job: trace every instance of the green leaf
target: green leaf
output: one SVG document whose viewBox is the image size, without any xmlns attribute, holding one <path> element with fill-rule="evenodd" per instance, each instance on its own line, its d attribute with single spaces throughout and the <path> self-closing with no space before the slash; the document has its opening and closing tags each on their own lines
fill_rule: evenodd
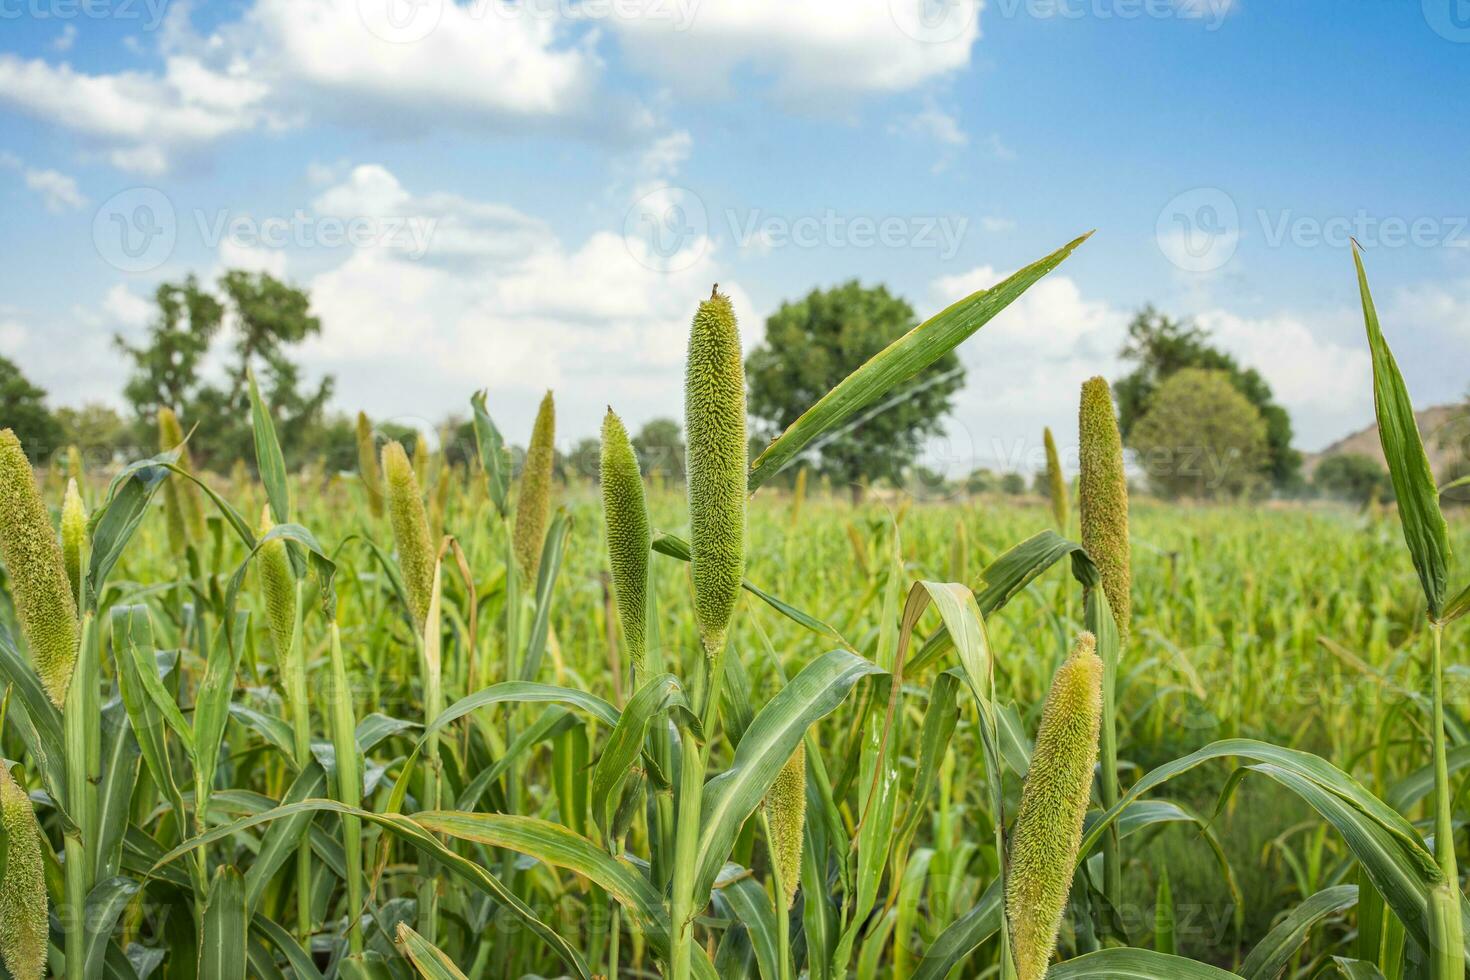
<svg viewBox="0 0 1470 980">
<path fill-rule="evenodd" d="M 781 470 L 815 438 L 847 421 L 855 414 L 908 381 L 970 337 L 1029 288 L 1068 257 L 1091 233 L 1087 234 L 1016 273 L 990 289 L 983 290 L 957 302 L 905 334 L 863 364 L 808 409 L 759 455 L 752 465 L 747 485 L 752 492 Z"/>
<path fill-rule="evenodd" d="M 509 512 L 508 498 L 511 479 L 510 461 L 506 453 L 504 440 L 491 418 L 486 407 L 487 392 L 482 390 L 475 393 L 471 398 L 473 413 L 473 426 L 480 462 L 486 477 L 491 499 L 501 517 L 506 517 Z"/>
<path fill-rule="evenodd" d="M 88 567 L 86 593 L 93 605 L 101 595 L 104 583 L 147 511 L 153 495 L 170 473 L 171 466 L 177 463 L 180 452 L 176 449 L 125 467 L 112 481 L 104 504 L 89 519 L 91 550 Z"/>
<path fill-rule="evenodd" d="M 1047 973 L 1047 980 L 1238 980 L 1238 975 L 1203 963 L 1150 950 L 1133 948 L 1111 948 L 1085 955 L 1051 967 Z"/>
<path fill-rule="evenodd" d="M 245 980 L 247 957 L 247 923 L 243 882 L 238 871 L 230 866 L 222 866 L 217 871 L 213 880 L 204 914 L 199 973 L 200 980 Z"/>
<path fill-rule="evenodd" d="M 1448 566 L 1450 551 L 1447 526 L 1439 505 L 1439 493 L 1421 440 L 1408 390 L 1381 329 L 1359 250 L 1355 242 L 1353 251 L 1373 369 L 1374 397 L 1380 440 L 1389 468 L 1405 539 L 1422 585 L 1432 620 L 1441 618 L 1448 588 Z"/>
<path fill-rule="evenodd" d="M 912 980 L 942 980 L 984 942 L 1000 930 L 1002 917 L 1002 890 L 999 878 L 991 882 L 977 902 L 960 917 L 943 930 L 931 945 L 913 975 Z"/>
<path fill-rule="evenodd" d="M 1348 980 L 1384 980 L 1384 976 L 1376 965 L 1361 960 L 1338 956 L 1334 956 L 1333 961 L 1340 975 Z"/>
<path fill-rule="evenodd" d="M 36 762 L 49 793 L 64 809 L 66 752 L 61 713 L 50 700 L 28 659 L 16 647 L 4 625 L 0 623 L 0 699 L 7 688 L 11 692 L 7 721 L 20 735 L 22 741 Z"/>
<path fill-rule="evenodd" d="M 379 827 L 423 853 L 433 858 L 443 867 L 480 890 L 510 911 L 555 952 L 580 980 L 593 980 L 582 956 L 540 919 L 536 913 L 480 864 L 451 850 L 412 819 L 396 814 L 379 814 L 348 806 L 333 800 L 316 799 L 285 805 L 240 819 L 187 840 L 157 858 L 150 872 L 155 875 L 166 865 L 197 848 L 228 838 L 246 829 L 305 812 L 329 812 L 356 818 Z"/>
<path fill-rule="evenodd" d="M 781 956 L 787 955 L 786 951 L 778 949 L 777 914 L 786 915 L 784 908 L 778 913 L 773 907 L 768 892 L 747 870 L 737 865 L 728 864 L 717 880 L 715 895 L 727 903 L 731 912 L 745 927 L 754 951 L 762 980 L 779 980 L 780 972 L 778 965 Z"/>
<path fill-rule="evenodd" d="M 315 815 L 309 811 L 303 811 L 288 818 L 272 823 L 265 835 L 244 880 L 247 910 L 253 914 L 259 906 L 267 885 L 300 844 L 303 834 Z M 322 767 L 313 760 L 297 776 L 283 798 L 281 804 L 294 804 L 317 796 L 326 790 L 327 777 Z"/>
<path fill-rule="evenodd" d="M 115 876 L 101 881 L 88 894 L 85 905 L 86 927 L 84 946 L 84 975 L 88 977 L 100 976 L 114 926 L 120 914 L 140 888 L 140 883 L 131 878 Z"/>
<path fill-rule="evenodd" d="M 685 718 L 685 723 L 697 729 L 698 723 L 691 710 L 680 682 L 673 674 L 665 673 L 649 679 L 624 706 L 618 721 L 604 746 L 593 772 L 591 798 L 592 816 L 605 835 L 609 834 L 620 797 L 620 791 L 643 748 L 649 724 L 664 712 L 677 709 Z"/>
<path fill-rule="evenodd" d="M 98 839 L 88 847 L 94 861 L 93 880 L 100 882 L 114 877 L 119 871 L 124 836 L 129 822 L 132 799 L 139 768 L 139 747 L 133 736 L 125 708 L 119 701 L 113 701 L 104 707 L 101 721 L 103 732 L 101 779 L 97 793 L 97 817 Z"/>
<path fill-rule="evenodd" d="M 570 521 L 564 509 L 559 509 L 546 533 L 538 571 L 535 599 L 536 604 L 525 656 L 522 661 L 520 680 L 531 681 L 538 674 L 549 631 L 549 622 L 556 582 L 570 530 Z"/>
<path fill-rule="evenodd" d="M 295 973 L 297 980 L 323 980 L 310 956 L 288 932 L 275 922 L 257 913 L 251 919 L 251 930 L 265 937 L 282 952 Z"/>
<path fill-rule="evenodd" d="M 290 521 L 289 491 L 286 466 L 269 409 L 261 397 L 253 371 L 247 369 L 248 391 L 250 402 L 254 444 L 258 472 L 268 497 L 273 523 L 284 524 Z"/>
<path fill-rule="evenodd" d="M 738 745 L 731 767 L 705 784 L 696 863 L 695 905 L 701 907 L 732 848 L 742 825 L 760 803 L 810 725 L 837 708 L 860 679 L 884 672 L 870 661 L 844 650 L 834 650 L 812 661 L 759 712 Z"/>
<path fill-rule="evenodd" d="M 405 923 L 399 923 L 397 930 L 397 941 L 420 975 L 428 980 L 468 980 L 445 953 L 416 932 Z"/>
<path fill-rule="evenodd" d="M 1403 817 L 1364 788 L 1350 776 L 1315 755 L 1249 739 L 1232 739 L 1214 743 L 1189 755 L 1160 766 L 1137 781 L 1113 808 L 1086 829 L 1080 853 L 1085 855 L 1097 844 L 1105 830 L 1130 803 L 1163 783 L 1210 760 L 1237 757 L 1252 760 L 1247 769 L 1267 776 L 1295 793 L 1337 829 L 1374 886 L 1420 945 L 1428 948 L 1430 890 L 1442 881 L 1438 866 L 1414 828 Z M 1239 781 L 1233 778 L 1227 785 L 1226 793 Z"/>
<path fill-rule="evenodd" d="M 1358 887 L 1354 885 L 1340 885 L 1321 890 L 1300 903 L 1260 941 L 1247 957 L 1240 970 L 1240 975 L 1248 980 L 1274 980 L 1305 942 L 1311 929 L 1322 919 L 1332 914 L 1354 906 L 1358 900 Z"/>
</svg>

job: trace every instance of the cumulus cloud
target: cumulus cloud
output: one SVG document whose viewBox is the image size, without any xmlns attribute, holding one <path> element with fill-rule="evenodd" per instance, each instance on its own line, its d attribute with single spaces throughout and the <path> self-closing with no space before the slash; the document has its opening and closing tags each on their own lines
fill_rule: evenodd
<svg viewBox="0 0 1470 980">
<path fill-rule="evenodd" d="M 632 112 L 613 113 L 592 86 L 601 69 L 597 55 L 552 19 L 487 13 L 488 4 L 430 3 L 439 16 L 424 37 L 395 37 L 390 21 L 374 22 L 370 0 L 258 0 L 239 18 L 202 37 L 193 31 L 188 4 L 172 4 L 160 36 L 161 70 L 88 74 L 63 63 L 0 54 L 0 102 L 75 132 L 119 168 L 148 175 L 164 173 L 181 157 L 234 134 L 295 126 L 307 120 L 338 121 L 398 134 L 443 125 L 510 128 L 573 118 L 584 129 L 631 127 Z"/>
<path fill-rule="evenodd" d="M 745 0 L 739 3 L 700 3 L 684 16 L 650 16 L 644 9 L 610 20 L 623 49 L 635 67 L 676 87 L 681 94 L 714 99 L 728 94 L 737 73 L 763 78 L 774 98 L 797 109 L 827 111 L 833 97 L 902 91 L 968 66 L 972 46 L 979 36 L 980 0 L 965 0 L 947 5 L 937 19 L 924 0 L 813 0 L 798 4 L 772 0 Z"/>
<path fill-rule="evenodd" d="M 40 196 L 46 209 L 54 215 L 82 208 L 87 202 L 74 178 L 53 169 L 36 169 L 26 167 L 18 157 L 4 152 L 0 157 L 0 165 L 19 172 L 27 188 Z"/>
<path fill-rule="evenodd" d="M 311 342 L 306 355 L 314 368 L 339 374 L 339 403 L 380 416 L 432 421 L 446 411 L 463 411 L 472 390 L 488 386 L 496 416 L 514 438 L 529 430 L 536 394 L 548 387 L 556 389 L 566 435 L 593 433 L 604 407 L 610 403 L 634 423 L 658 415 L 680 415 L 682 369 L 689 318 L 720 273 L 709 241 L 691 241 L 689 260 L 673 269 L 614 231 L 598 231 L 579 242 L 566 242 L 541 221 L 502 204 L 452 194 L 415 192 L 383 166 L 355 167 L 342 182 L 324 190 L 312 204 L 317 214 L 410 218 L 433 230 L 427 251 L 417 260 L 407 248 L 381 243 L 354 248 L 343 262 L 308 282 L 324 334 Z M 744 292 L 727 286 L 748 331 L 756 321 Z"/>
</svg>

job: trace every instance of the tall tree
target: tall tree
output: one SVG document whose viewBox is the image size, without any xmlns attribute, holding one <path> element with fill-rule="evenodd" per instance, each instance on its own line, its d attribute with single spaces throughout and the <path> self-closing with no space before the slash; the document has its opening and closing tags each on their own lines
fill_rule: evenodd
<svg viewBox="0 0 1470 980">
<path fill-rule="evenodd" d="M 1167 496 L 1188 496 L 1201 499 L 1238 495 L 1259 487 L 1268 461 L 1267 425 L 1257 408 L 1234 386 L 1228 372 L 1187 367 L 1173 374 L 1160 386 L 1144 415 L 1134 425 L 1130 439 L 1153 489 Z"/>
<path fill-rule="evenodd" d="M 1301 454 L 1292 448 L 1293 430 L 1288 412 L 1274 401 L 1271 387 L 1255 369 L 1242 367 L 1233 356 L 1209 344 L 1209 333 L 1189 320 L 1177 320 L 1148 305 L 1130 322 L 1127 339 L 1120 356 L 1137 364 L 1136 369 L 1113 385 L 1119 411 L 1119 427 L 1126 444 L 1133 448 L 1132 433 L 1135 424 L 1144 416 L 1161 385 L 1177 372 L 1190 367 L 1225 372 L 1233 386 L 1258 410 L 1265 423 L 1268 448 L 1267 472 L 1272 484 L 1280 490 L 1298 490 L 1301 483 Z"/>
<path fill-rule="evenodd" d="M 827 290 L 814 290 L 800 300 L 784 303 L 766 322 L 765 344 L 753 350 L 747 358 L 748 406 L 762 437 L 777 436 L 813 403 L 871 357 L 918 324 L 912 306 L 882 286 L 865 287 L 855 280 Z M 852 424 L 825 436 L 815 445 L 816 467 L 825 475 L 848 484 L 858 496 L 863 478 L 897 480 L 917 460 L 924 438 L 940 432 L 952 405 L 952 395 L 964 384 L 964 369 L 952 350 L 874 407 L 858 414 Z"/>
<path fill-rule="evenodd" d="M 191 444 L 196 460 L 207 467 L 223 468 L 238 458 L 251 459 L 252 434 L 248 390 L 249 373 L 254 370 L 264 398 L 274 412 L 277 432 L 287 456 L 310 443 L 333 387 L 333 378 L 325 376 L 313 390 L 303 384 L 300 368 L 291 358 L 289 349 L 321 331 L 320 321 L 311 313 L 308 293 L 267 274 L 231 270 L 221 276 L 214 291 L 204 288 L 192 274 L 181 282 L 160 284 L 154 296 L 159 312 L 141 343 L 133 344 L 119 336 L 115 343 L 133 361 L 134 369 L 124 393 L 134 409 L 140 430 L 147 430 L 160 407 L 172 407 L 188 425 L 200 427 Z M 229 355 L 225 358 L 222 384 L 206 382 L 202 370 L 227 319 L 233 340 Z"/>
<path fill-rule="evenodd" d="M 62 445 L 63 429 L 45 405 L 46 391 L 35 385 L 24 376 L 17 365 L 0 355 L 0 426 L 12 429 L 27 454 L 33 462 L 43 461 Z"/>
</svg>

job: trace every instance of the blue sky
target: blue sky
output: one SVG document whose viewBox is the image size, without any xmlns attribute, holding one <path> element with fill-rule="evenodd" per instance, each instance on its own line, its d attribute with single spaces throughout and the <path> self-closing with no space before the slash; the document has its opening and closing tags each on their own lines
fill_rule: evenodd
<svg viewBox="0 0 1470 980">
<path fill-rule="evenodd" d="M 748 345 L 781 300 L 853 277 L 889 284 L 924 316 L 1095 227 L 1098 233 L 1062 268 L 960 350 L 970 374 L 947 435 L 925 451 L 936 469 L 1035 466 L 1043 424 L 1071 433 L 1077 384 L 1092 373 L 1119 374 L 1116 352 L 1130 313 L 1146 302 L 1198 320 L 1271 381 L 1297 421 L 1300 446 L 1312 450 L 1369 421 L 1372 406 L 1346 235 L 1362 239 L 1386 327 L 1420 405 L 1457 399 L 1470 381 L 1470 137 L 1460 96 L 1470 89 L 1470 3 L 1454 0 L 812 0 L 799 6 L 772 0 L 232 0 L 0 0 L 0 348 L 64 403 L 117 398 L 126 369 L 105 339 L 143 330 L 157 282 L 244 266 L 280 274 L 310 289 L 325 332 L 302 353 L 310 370 L 338 376 L 338 408 L 433 423 L 482 387 L 511 437 L 523 440 L 541 390 L 557 389 L 562 442 L 593 434 L 609 401 L 633 422 L 679 413 L 684 329 L 713 281 L 733 293 Z"/>
</svg>

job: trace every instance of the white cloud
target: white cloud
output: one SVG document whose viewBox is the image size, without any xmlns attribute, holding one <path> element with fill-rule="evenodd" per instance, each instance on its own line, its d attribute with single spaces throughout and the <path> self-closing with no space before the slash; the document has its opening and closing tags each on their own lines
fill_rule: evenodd
<svg viewBox="0 0 1470 980">
<path fill-rule="evenodd" d="M 1004 233 L 1014 231 L 1018 226 L 1014 219 L 996 216 L 982 216 L 980 222 L 982 230 L 989 233 Z"/>
<path fill-rule="evenodd" d="M 184 56 L 168 57 L 161 75 L 133 71 L 94 75 L 78 72 L 65 63 L 54 66 L 40 59 L 24 60 L 9 54 L 0 56 L 0 101 L 69 129 L 107 148 L 113 165 L 153 175 L 165 168 L 171 155 L 256 126 L 265 116 L 261 105 L 268 91 L 264 83 L 249 77 L 241 67 L 232 73 L 214 73 L 195 58 Z"/>
<path fill-rule="evenodd" d="M 113 286 L 105 296 L 101 308 L 105 320 L 128 333 L 140 331 L 151 321 L 155 312 L 155 306 L 150 300 L 134 293 L 124 284 L 119 283 Z"/>
<path fill-rule="evenodd" d="M 433 30 L 411 43 L 396 43 L 383 24 L 368 27 L 371 0 L 257 0 L 242 16 L 205 37 L 193 33 L 188 4 L 171 4 L 158 40 L 163 70 L 88 74 L 66 65 L 0 54 L 0 102 L 72 131 L 99 148 L 116 167 L 149 175 L 164 173 L 179 157 L 233 134 L 295 126 L 308 119 L 338 121 L 395 134 L 442 125 L 511 128 L 552 120 L 572 120 L 583 130 L 617 132 L 632 125 L 630 111 L 610 111 L 619 100 L 599 94 L 593 84 L 601 68 L 595 54 L 552 19 L 496 13 L 494 4 L 430 3 L 442 14 Z"/>
<path fill-rule="evenodd" d="M 968 138 L 954 115 L 943 110 L 931 101 L 911 122 L 911 129 L 926 136 L 943 145 L 954 147 L 965 146 L 968 142 Z"/>
<path fill-rule="evenodd" d="M 51 49 L 58 52 L 67 52 L 73 47 L 79 31 L 74 23 L 67 23 L 63 28 L 62 33 L 53 40 L 50 45 Z"/>
<path fill-rule="evenodd" d="M 29 339 L 29 331 L 20 321 L 9 319 L 0 319 L 0 354 L 13 357 L 19 354 L 26 345 Z"/>
<path fill-rule="evenodd" d="M 19 158 L 10 153 L 0 153 L 0 166 L 20 172 L 26 186 L 40 196 L 46 209 L 54 214 L 79 209 L 86 205 L 86 199 L 81 193 L 75 179 L 56 170 L 27 168 Z"/>
<path fill-rule="evenodd" d="M 1364 345 L 1345 346 L 1324 338 L 1327 326 L 1290 313 L 1259 317 L 1244 317 L 1222 310 L 1210 310 L 1195 318 L 1212 335 L 1212 342 L 1233 355 L 1245 366 L 1255 368 L 1270 384 L 1276 401 L 1291 413 L 1297 445 L 1314 450 L 1346 434 L 1372 415 L 1371 363 Z"/>
<path fill-rule="evenodd" d="M 979 36 L 980 0 L 966 0 L 947 6 L 947 15 L 936 20 L 925 18 L 925 0 L 809 0 L 800 4 L 777 0 L 744 0 L 737 2 L 700 3 L 684 16 L 650 16 L 645 12 L 611 19 L 624 51 L 635 67 L 670 84 L 681 95 L 716 99 L 729 94 L 735 74 L 748 73 L 765 79 L 777 101 L 806 110 L 831 111 L 830 97 L 903 91 L 968 66 L 972 46 Z"/>
<path fill-rule="evenodd" d="M 490 387 L 492 410 L 511 438 L 524 439 L 540 391 L 556 388 L 564 436 L 592 434 L 609 402 L 633 423 L 658 415 L 680 415 L 683 355 L 690 316 L 719 274 L 708 241 L 694 242 L 689 264 L 667 273 L 619 234 L 601 230 L 579 243 L 565 243 L 544 222 L 501 204 L 449 194 L 412 192 L 383 166 L 357 166 L 341 183 L 323 191 L 312 204 L 318 214 L 408 217 L 434 228 L 429 250 L 417 261 L 402 247 L 359 247 L 344 262 L 307 283 L 324 333 L 307 346 L 311 367 L 339 375 L 339 403 L 377 416 L 435 421 L 444 411 L 463 411 L 473 389 Z M 724 283 L 748 332 L 758 323 L 743 292 Z"/>
<path fill-rule="evenodd" d="M 953 456 L 949 475 L 957 477 L 978 465 L 1003 470 L 1033 471 L 1043 463 L 1042 429 L 1050 425 L 1065 456 L 1075 461 L 1075 422 L 1077 397 L 1082 381 L 1099 373 L 1113 378 L 1118 372 L 1117 352 L 1122 342 L 1129 314 L 1103 301 L 1086 298 L 1073 278 L 1055 273 L 1041 280 L 958 349 L 967 371 L 966 387 L 958 394 L 949 438 Z M 1010 272 L 983 265 L 963 274 L 939 278 L 932 286 L 935 310 L 1001 282 Z"/>
</svg>

